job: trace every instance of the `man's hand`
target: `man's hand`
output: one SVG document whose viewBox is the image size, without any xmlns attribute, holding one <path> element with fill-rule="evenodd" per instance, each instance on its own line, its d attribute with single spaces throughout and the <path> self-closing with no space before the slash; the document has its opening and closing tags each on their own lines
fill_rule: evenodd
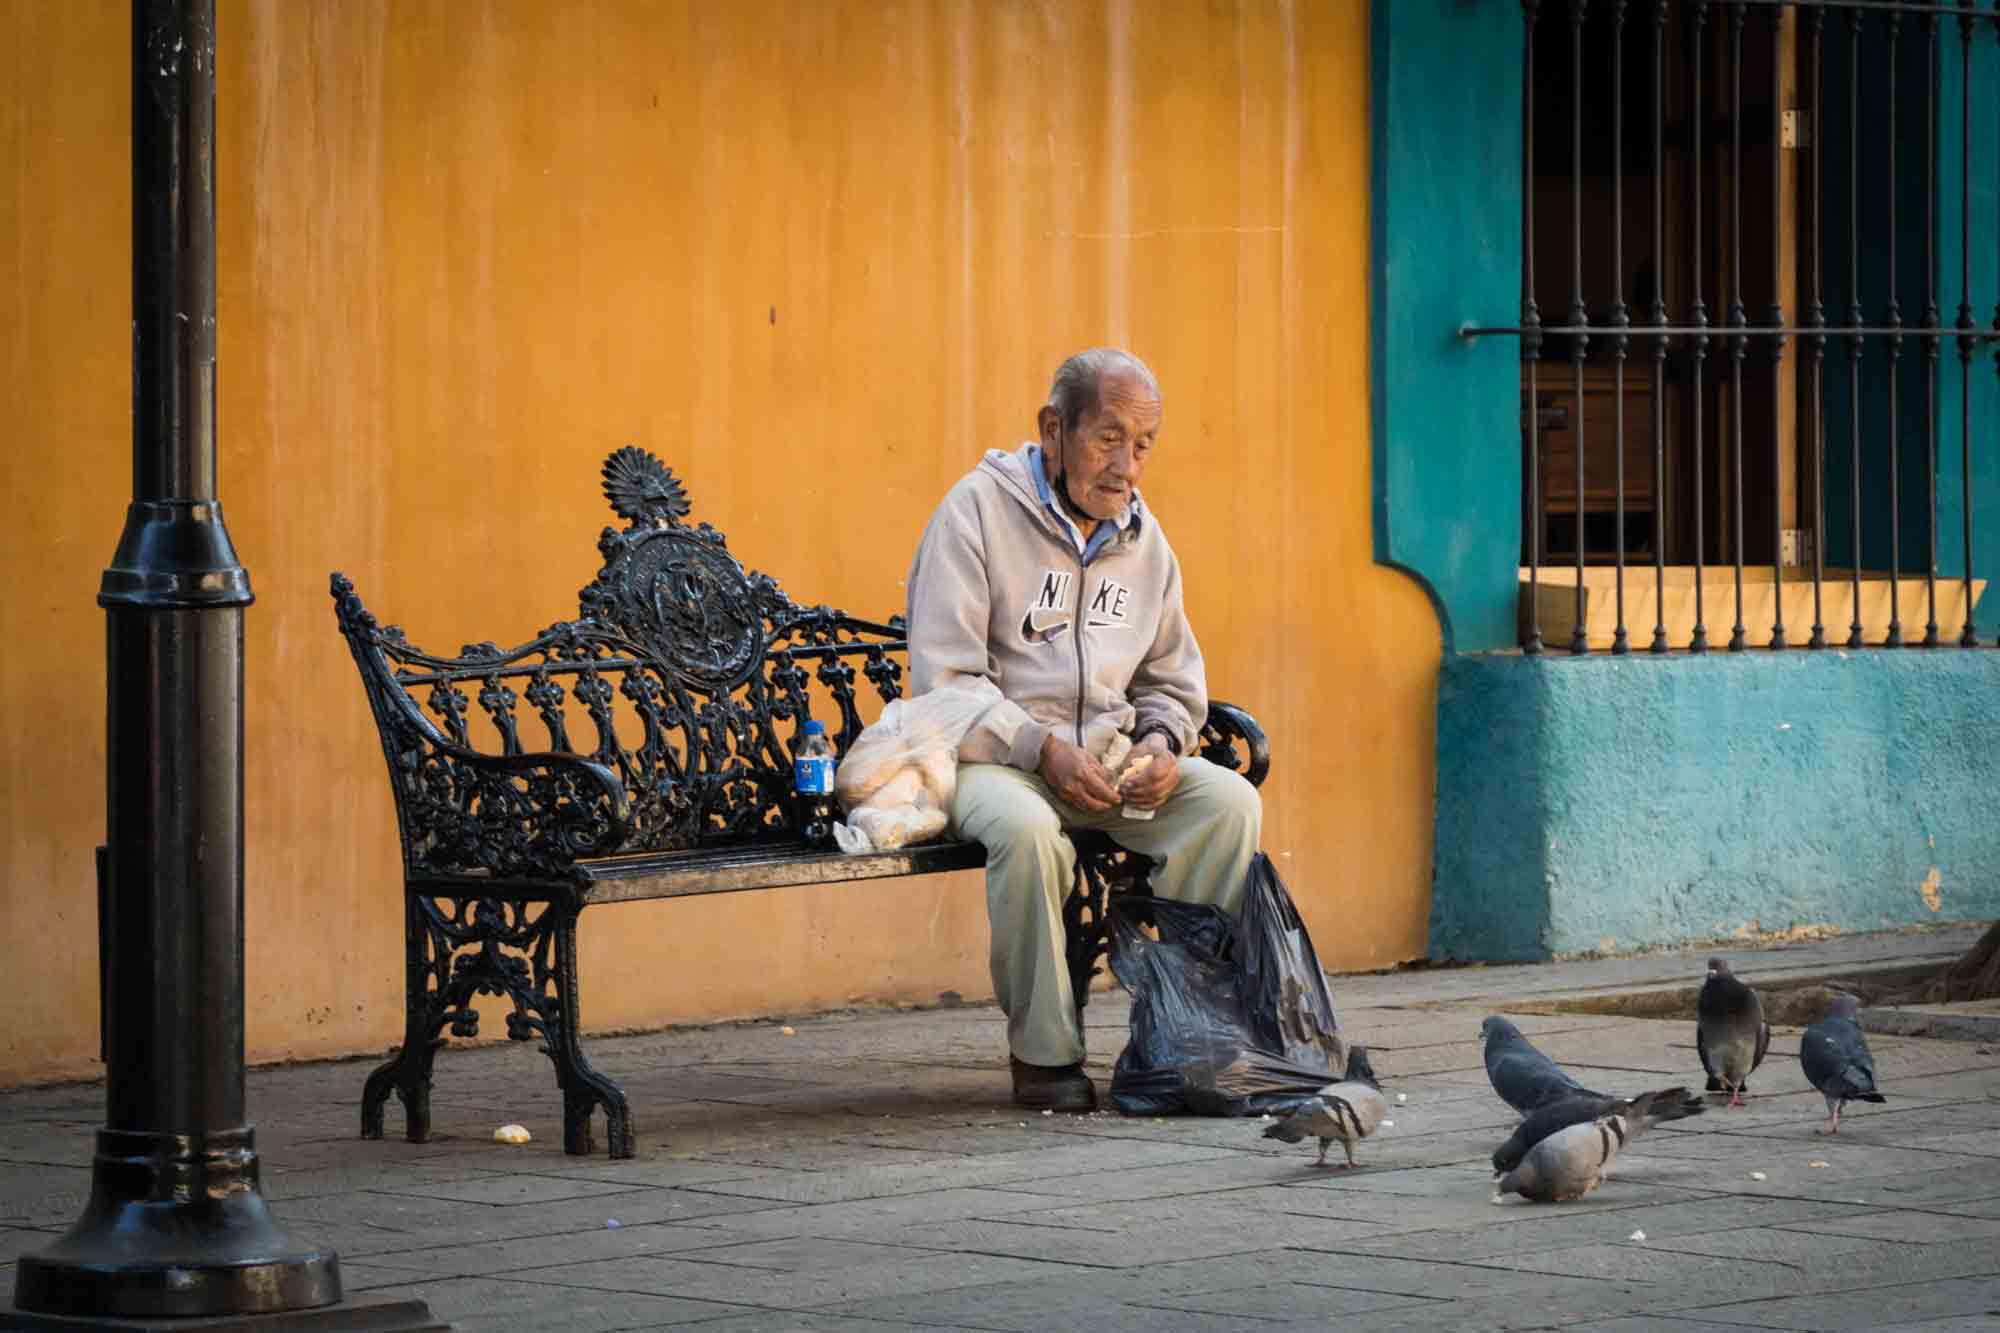
<svg viewBox="0 0 2000 1333">
<path fill-rule="evenodd" d="M 1126 763 L 1128 775 L 1120 787 L 1122 803 L 1139 809 L 1156 809 L 1171 795 L 1179 782 L 1178 760 L 1160 733 L 1152 732 L 1131 750 Z M 1134 772 L 1130 771 L 1131 765 L 1142 758 L 1150 758 L 1151 762 Z"/>
<path fill-rule="evenodd" d="M 1077 808 L 1093 812 L 1109 810 L 1120 798 L 1110 773 L 1086 751 L 1050 733 L 1043 742 L 1038 773 L 1061 800 Z"/>
</svg>

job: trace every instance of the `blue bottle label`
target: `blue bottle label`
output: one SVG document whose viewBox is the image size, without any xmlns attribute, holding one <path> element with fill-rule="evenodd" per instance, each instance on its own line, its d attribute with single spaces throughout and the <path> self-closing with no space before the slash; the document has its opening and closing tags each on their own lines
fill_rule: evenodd
<svg viewBox="0 0 2000 1333">
<path fill-rule="evenodd" d="M 834 790 L 835 763 L 832 756 L 801 756 L 795 759 L 795 790 L 802 795 L 831 795 Z"/>
</svg>

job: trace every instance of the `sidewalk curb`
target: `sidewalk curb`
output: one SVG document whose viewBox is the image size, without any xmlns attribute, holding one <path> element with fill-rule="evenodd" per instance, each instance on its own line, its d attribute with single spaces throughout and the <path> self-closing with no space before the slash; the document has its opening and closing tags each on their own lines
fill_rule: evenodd
<svg viewBox="0 0 2000 1333">
<path fill-rule="evenodd" d="M 1944 1005 L 1920 1009 L 1870 1008 L 1860 1010 L 1857 1017 L 1865 1032 L 1886 1035 L 2000 1044 L 2000 1014 L 1955 1013 L 1931 1011 Z"/>
<path fill-rule="evenodd" d="M 1936 972 L 1936 963 L 1898 961 L 1813 968 L 1761 979 L 1757 983 L 1768 1021 L 1778 1026 L 1806 1026 L 1826 1016 L 1831 995 L 1842 990 L 1842 982 L 1865 980 L 1878 985 L 1920 980 Z M 1547 1014 L 1590 1014 L 1674 1021 L 1693 1021 L 1700 985 L 1654 986 L 1633 985 L 1519 998 L 1505 1006 L 1514 1011 Z M 1878 1006 L 1859 1009 L 1856 1019 L 1865 1032 L 1883 1035 L 2000 1044 L 2000 1012 L 1953 1012 L 1949 1004 L 1915 1006 Z"/>
</svg>

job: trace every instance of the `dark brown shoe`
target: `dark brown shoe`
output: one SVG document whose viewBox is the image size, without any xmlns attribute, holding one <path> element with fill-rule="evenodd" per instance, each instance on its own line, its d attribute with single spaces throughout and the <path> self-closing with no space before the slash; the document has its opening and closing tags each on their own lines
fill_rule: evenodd
<svg viewBox="0 0 2000 1333">
<path fill-rule="evenodd" d="M 1010 1057 L 1014 1104 L 1027 1109 L 1082 1113 L 1094 1111 L 1097 1105 L 1095 1088 L 1078 1063 L 1056 1068 L 1032 1065 Z"/>
</svg>

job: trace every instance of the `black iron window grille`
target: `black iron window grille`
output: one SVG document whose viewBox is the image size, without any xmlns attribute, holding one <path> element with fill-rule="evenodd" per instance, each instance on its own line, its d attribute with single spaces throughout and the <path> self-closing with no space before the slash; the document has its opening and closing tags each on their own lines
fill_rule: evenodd
<svg viewBox="0 0 2000 1333">
<path fill-rule="evenodd" d="M 1521 649 L 1538 654 L 1547 635 L 1573 653 L 1631 651 L 1635 618 L 1651 652 L 1707 651 L 1728 616 L 1726 648 L 1979 645 L 1977 569 L 1997 563 L 1975 543 L 1975 498 L 2000 498 L 2000 0 L 1523 0 L 1522 303 L 1518 327 L 1466 327 L 1464 335 L 1521 338 L 1523 506 Z"/>
</svg>

